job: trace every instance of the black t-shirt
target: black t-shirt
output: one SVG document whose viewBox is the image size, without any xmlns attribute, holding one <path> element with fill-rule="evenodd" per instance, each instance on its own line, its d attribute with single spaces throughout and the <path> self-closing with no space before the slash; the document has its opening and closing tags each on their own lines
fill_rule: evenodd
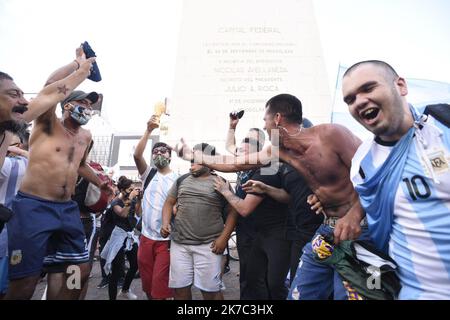
<svg viewBox="0 0 450 320">
<path fill-rule="evenodd" d="M 124 202 L 120 199 L 116 198 L 111 203 L 110 207 L 107 211 L 111 210 L 114 224 L 114 225 L 119 227 L 128 232 L 132 231 L 135 226 L 137 221 L 134 217 L 134 215 L 128 215 L 128 217 L 121 217 L 117 214 L 115 213 L 113 208 L 117 205 L 121 207 L 121 208 L 125 207 L 125 206 Z"/>
<path fill-rule="evenodd" d="M 316 230 L 320 226 L 324 218 L 322 214 L 318 215 L 310 209 L 310 206 L 307 202 L 307 197 L 313 193 L 307 185 L 303 178 L 291 165 L 284 163 L 281 168 L 282 176 L 282 188 L 291 195 L 291 199 L 288 216 L 286 222 L 286 237 L 290 240 L 300 240 L 306 237 L 312 237 Z"/>
<path fill-rule="evenodd" d="M 236 227 L 236 231 L 240 233 L 245 233 L 249 236 L 253 237 L 255 233 L 255 227 L 254 216 L 255 215 L 251 214 L 246 217 L 239 215 L 238 216 Z M 247 193 L 242 189 L 242 185 L 246 183 L 254 174 L 256 170 L 250 170 L 248 171 L 242 171 L 237 173 L 236 190 L 236 194 L 240 199 L 245 199 Z"/>
<path fill-rule="evenodd" d="M 287 215 L 287 205 L 279 202 L 266 195 L 251 193 L 247 193 L 265 198 L 255 209 L 252 214 L 254 217 L 255 228 L 257 232 L 261 231 L 265 232 L 269 231 L 284 234 Z M 270 169 L 266 167 L 258 169 L 253 175 L 251 179 L 253 180 L 260 181 L 276 188 L 282 188 L 282 179 L 280 169 L 282 168 L 277 164 L 274 170 Z M 272 171 L 269 175 L 266 171 L 268 170 Z"/>
<path fill-rule="evenodd" d="M 84 203 L 86 196 L 89 183 L 85 178 L 79 177 L 75 188 L 75 193 L 72 197 L 73 201 L 77 202 L 80 211 L 84 213 L 91 213 L 92 211 L 87 207 L 86 207 Z"/>
</svg>

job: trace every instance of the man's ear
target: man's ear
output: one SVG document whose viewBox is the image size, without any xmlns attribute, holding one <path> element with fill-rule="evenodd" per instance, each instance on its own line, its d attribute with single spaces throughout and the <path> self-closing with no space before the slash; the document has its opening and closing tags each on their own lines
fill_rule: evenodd
<svg viewBox="0 0 450 320">
<path fill-rule="evenodd" d="M 281 115 L 280 113 L 276 113 L 274 116 L 274 121 L 277 127 L 278 127 L 281 121 Z"/>
<path fill-rule="evenodd" d="M 399 92 L 401 96 L 405 96 L 409 93 L 408 92 L 407 84 L 404 78 L 400 77 L 396 80 L 396 84 L 398 88 Z"/>
<path fill-rule="evenodd" d="M 63 110 L 63 112 L 67 110 L 68 111 L 72 110 L 71 109 L 70 103 L 66 103 L 63 107 L 62 112 Z"/>
</svg>

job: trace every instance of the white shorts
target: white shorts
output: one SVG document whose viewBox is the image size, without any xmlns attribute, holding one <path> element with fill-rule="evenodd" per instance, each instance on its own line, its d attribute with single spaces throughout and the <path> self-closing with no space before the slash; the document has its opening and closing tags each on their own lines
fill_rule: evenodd
<svg viewBox="0 0 450 320">
<path fill-rule="evenodd" d="M 187 287 L 193 284 L 199 289 L 206 292 L 216 292 L 220 291 L 221 279 L 221 265 L 222 255 L 217 255 L 211 251 L 211 243 L 199 245 L 186 245 L 177 243 L 172 240 L 170 248 L 170 265 L 169 288 L 182 288 Z"/>
</svg>

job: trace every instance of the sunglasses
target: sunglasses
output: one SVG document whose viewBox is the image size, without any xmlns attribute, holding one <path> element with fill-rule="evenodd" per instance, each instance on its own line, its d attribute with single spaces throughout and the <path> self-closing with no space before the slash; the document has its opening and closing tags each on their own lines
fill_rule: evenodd
<svg viewBox="0 0 450 320">
<path fill-rule="evenodd" d="M 165 147 L 160 147 L 153 149 L 152 153 L 155 154 L 162 153 L 160 154 L 168 153 L 169 151 L 169 149 Z"/>
</svg>

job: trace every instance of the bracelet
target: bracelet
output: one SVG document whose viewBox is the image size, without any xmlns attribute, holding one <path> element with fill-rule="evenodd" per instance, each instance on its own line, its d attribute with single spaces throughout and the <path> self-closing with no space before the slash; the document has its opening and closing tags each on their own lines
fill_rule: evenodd
<svg viewBox="0 0 450 320">
<path fill-rule="evenodd" d="M 80 65 L 78 61 L 76 60 L 73 61 L 77 64 L 77 69 L 76 69 L 77 71 L 80 67 Z"/>
</svg>

